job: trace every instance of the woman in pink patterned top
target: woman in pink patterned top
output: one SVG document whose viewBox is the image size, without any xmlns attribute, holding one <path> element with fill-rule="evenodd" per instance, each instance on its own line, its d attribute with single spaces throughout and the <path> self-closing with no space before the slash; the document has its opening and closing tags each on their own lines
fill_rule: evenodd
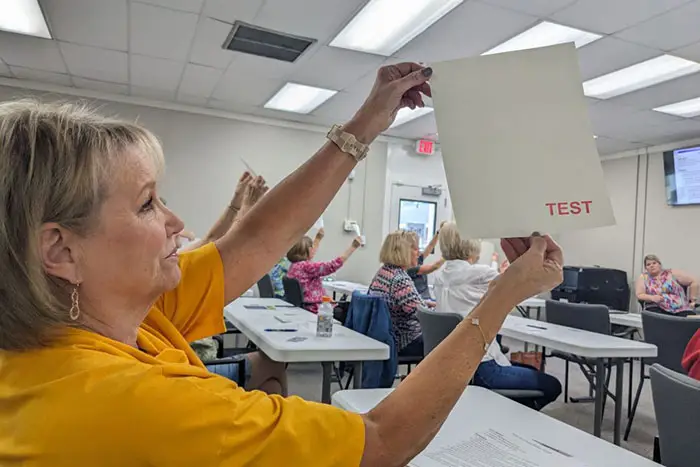
<svg viewBox="0 0 700 467">
<path fill-rule="evenodd" d="M 289 250 L 287 257 L 292 263 L 287 273 L 287 277 L 295 279 L 299 282 L 304 293 L 304 307 L 313 313 L 317 313 L 319 304 L 321 303 L 324 292 L 322 282 L 322 278 L 335 272 L 342 267 L 344 263 L 356 250 L 361 244 L 360 236 L 354 239 L 351 246 L 340 256 L 335 259 L 328 262 L 316 262 L 312 261 L 315 251 L 313 247 L 313 242 L 310 237 L 305 236 Z"/>
</svg>

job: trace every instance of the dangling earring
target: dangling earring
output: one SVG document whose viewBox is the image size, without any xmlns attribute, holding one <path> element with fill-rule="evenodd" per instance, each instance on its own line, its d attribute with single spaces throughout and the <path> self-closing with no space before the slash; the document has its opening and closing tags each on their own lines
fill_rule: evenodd
<svg viewBox="0 0 700 467">
<path fill-rule="evenodd" d="M 70 320 L 75 321 L 79 318 L 80 314 L 79 299 L 79 293 L 78 289 L 80 284 L 76 284 L 73 289 L 71 295 L 71 307 L 69 311 Z"/>
</svg>

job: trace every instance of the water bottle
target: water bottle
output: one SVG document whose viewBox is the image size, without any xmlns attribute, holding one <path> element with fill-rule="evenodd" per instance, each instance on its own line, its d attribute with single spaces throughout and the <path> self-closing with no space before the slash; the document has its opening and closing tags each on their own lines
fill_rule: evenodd
<svg viewBox="0 0 700 467">
<path fill-rule="evenodd" d="M 334 319 L 333 312 L 332 298 L 324 296 L 318 310 L 317 319 L 317 337 L 332 337 L 333 333 L 333 323 Z"/>
</svg>

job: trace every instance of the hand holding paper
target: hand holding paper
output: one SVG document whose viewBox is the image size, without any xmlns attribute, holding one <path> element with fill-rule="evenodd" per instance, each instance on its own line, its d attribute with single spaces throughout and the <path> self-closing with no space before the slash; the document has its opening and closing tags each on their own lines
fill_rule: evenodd
<svg viewBox="0 0 700 467">
<path fill-rule="evenodd" d="M 554 233 L 614 224 L 614 217 L 590 125 L 574 45 L 564 45 L 436 63 L 431 81 L 436 116 L 445 169 L 456 220 L 463 235 L 474 238 L 523 237 L 535 231 Z"/>
</svg>

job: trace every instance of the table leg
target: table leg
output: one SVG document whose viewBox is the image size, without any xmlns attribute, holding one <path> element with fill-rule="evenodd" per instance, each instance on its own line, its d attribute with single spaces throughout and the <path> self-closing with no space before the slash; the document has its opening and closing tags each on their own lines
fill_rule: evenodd
<svg viewBox="0 0 700 467">
<path fill-rule="evenodd" d="M 614 430 L 614 444 L 620 446 L 621 422 L 622 408 L 623 388 L 624 359 L 617 359 L 616 363 L 615 398 Z"/>
<path fill-rule="evenodd" d="M 322 390 L 321 403 L 331 404 L 331 378 L 332 368 L 333 362 L 322 362 Z"/>
<path fill-rule="evenodd" d="M 362 373 L 363 363 L 361 362 L 356 362 L 352 365 L 354 365 L 353 376 L 353 389 L 361 389 L 362 387 Z"/>
<path fill-rule="evenodd" d="M 634 358 L 630 358 L 629 374 L 628 401 L 628 413 L 627 415 L 629 419 L 631 416 L 632 397 L 633 387 L 633 374 Z"/>
<path fill-rule="evenodd" d="M 537 307 L 536 318 L 539 322 L 541 319 L 541 313 L 542 307 Z M 529 312 L 528 313 L 529 315 Z"/>
<path fill-rule="evenodd" d="M 595 384 L 596 382 L 595 397 L 594 426 L 594 436 L 601 438 L 603 411 L 603 401 L 606 396 L 606 392 L 604 383 L 605 379 L 605 370 L 604 359 L 596 359 Z"/>
</svg>

